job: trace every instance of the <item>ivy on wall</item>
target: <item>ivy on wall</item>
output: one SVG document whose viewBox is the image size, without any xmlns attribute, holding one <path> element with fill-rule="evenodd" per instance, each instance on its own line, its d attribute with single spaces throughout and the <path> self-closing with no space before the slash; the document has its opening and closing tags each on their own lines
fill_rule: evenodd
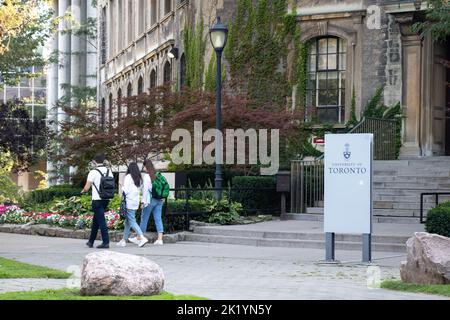
<svg viewBox="0 0 450 320">
<path fill-rule="evenodd" d="M 203 16 L 194 27 L 193 23 L 187 20 L 186 21 L 186 25 L 183 32 L 183 41 L 186 60 L 186 86 L 192 89 L 201 89 L 203 86 L 204 60 L 206 45 L 206 40 L 204 36 L 204 25 Z"/>
</svg>

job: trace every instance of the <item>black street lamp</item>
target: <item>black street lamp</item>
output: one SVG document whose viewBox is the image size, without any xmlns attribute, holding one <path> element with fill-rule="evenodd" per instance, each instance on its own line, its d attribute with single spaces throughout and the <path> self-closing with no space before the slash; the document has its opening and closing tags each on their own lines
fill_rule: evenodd
<svg viewBox="0 0 450 320">
<path fill-rule="evenodd" d="M 228 31 L 227 27 L 221 23 L 220 17 L 217 17 L 217 21 L 215 25 L 210 28 L 210 37 L 212 45 L 216 51 L 217 59 L 216 90 L 216 129 L 218 132 L 222 132 L 221 123 L 221 102 L 222 80 L 222 74 L 221 65 L 222 53 L 227 41 Z M 219 201 L 222 197 L 222 169 L 221 164 L 217 162 L 219 159 L 223 159 L 222 149 L 222 140 L 216 137 L 216 164 L 215 179 L 216 197 Z"/>
</svg>

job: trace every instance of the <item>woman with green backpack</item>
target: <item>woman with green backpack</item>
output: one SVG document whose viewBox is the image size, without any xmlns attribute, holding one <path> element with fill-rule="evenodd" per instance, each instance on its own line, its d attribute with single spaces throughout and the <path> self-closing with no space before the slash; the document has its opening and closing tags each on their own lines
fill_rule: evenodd
<svg viewBox="0 0 450 320">
<path fill-rule="evenodd" d="M 146 160 L 144 163 L 144 169 L 149 174 L 144 176 L 143 191 L 143 201 L 144 207 L 142 211 L 141 218 L 140 228 L 145 232 L 148 226 L 148 222 L 151 214 L 153 214 L 154 220 L 158 235 L 157 239 L 154 243 L 154 245 L 163 245 L 163 233 L 164 231 L 162 219 L 162 210 L 165 198 L 168 198 L 170 187 L 165 178 L 160 173 L 156 171 L 151 160 Z"/>
</svg>

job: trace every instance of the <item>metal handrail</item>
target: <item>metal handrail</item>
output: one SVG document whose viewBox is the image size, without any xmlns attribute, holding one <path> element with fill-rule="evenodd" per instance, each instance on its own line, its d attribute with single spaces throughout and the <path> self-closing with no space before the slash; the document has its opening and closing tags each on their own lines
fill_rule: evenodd
<svg viewBox="0 0 450 320">
<path fill-rule="evenodd" d="M 450 192 L 429 192 L 425 193 L 421 193 L 420 196 L 420 222 L 421 224 L 425 223 L 423 215 L 423 204 L 424 196 L 428 196 L 430 195 L 435 196 L 435 205 L 437 206 L 439 203 L 439 195 L 450 195 Z"/>
</svg>

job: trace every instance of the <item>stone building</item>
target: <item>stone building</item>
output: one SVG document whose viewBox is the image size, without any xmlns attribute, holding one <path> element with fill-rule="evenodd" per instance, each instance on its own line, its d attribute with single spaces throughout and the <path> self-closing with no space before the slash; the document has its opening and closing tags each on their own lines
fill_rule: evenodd
<svg viewBox="0 0 450 320">
<path fill-rule="evenodd" d="M 295 5 L 301 30 L 301 41 L 311 40 L 308 66 L 309 82 L 307 97 L 307 107 L 316 109 L 319 116 L 323 121 L 332 122 L 338 126 L 344 124 L 349 118 L 353 87 L 356 95 L 356 113 L 360 116 L 363 107 L 380 86 L 384 87 L 383 101 L 387 106 L 400 102 L 404 112 L 403 143 L 400 156 L 404 158 L 426 156 L 450 155 L 450 123 L 449 94 L 445 84 L 450 75 L 440 61 L 449 57 L 449 44 L 435 43 L 429 38 L 422 39 L 410 29 L 412 24 L 424 18 L 425 3 L 419 0 L 299 0 L 289 2 L 289 9 L 292 13 Z M 202 15 L 207 30 L 218 14 L 226 24 L 234 17 L 237 0 L 130 0 L 126 1 L 103 0 L 98 2 L 99 30 L 99 92 L 100 120 L 103 124 L 115 120 L 119 111 L 113 104 L 118 97 L 135 95 L 149 88 L 170 81 L 176 87 L 184 83 L 186 66 L 182 37 L 186 19 L 190 17 L 197 21 Z M 208 43 L 204 61 L 209 61 L 213 50 Z M 171 59 L 168 53 L 175 47 L 179 56 Z"/>
<path fill-rule="evenodd" d="M 66 120 L 66 116 L 62 109 L 57 107 L 57 102 L 70 96 L 71 93 L 74 88 L 86 88 L 97 89 L 97 52 L 95 40 L 91 41 L 84 35 L 69 31 L 76 30 L 81 26 L 86 25 L 89 20 L 94 21 L 97 17 L 97 11 L 91 0 L 84 1 L 80 0 L 54 0 L 52 3 L 55 17 L 61 17 L 70 15 L 70 19 L 61 19 L 58 27 L 58 31 L 48 43 L 46 50 L 48 55 L 58 52 L 58 62 L 48 65 L 47 70 L 47 119 L 51 125 L 50 129 L 56 132 L 60 129 L 61 122 Z M 47 165 L 47 171 L 49 178 L 49 183 L 52 184 L 63 181 L 56 181 L 56 164 L 48 160 Z"/>
</svg>

